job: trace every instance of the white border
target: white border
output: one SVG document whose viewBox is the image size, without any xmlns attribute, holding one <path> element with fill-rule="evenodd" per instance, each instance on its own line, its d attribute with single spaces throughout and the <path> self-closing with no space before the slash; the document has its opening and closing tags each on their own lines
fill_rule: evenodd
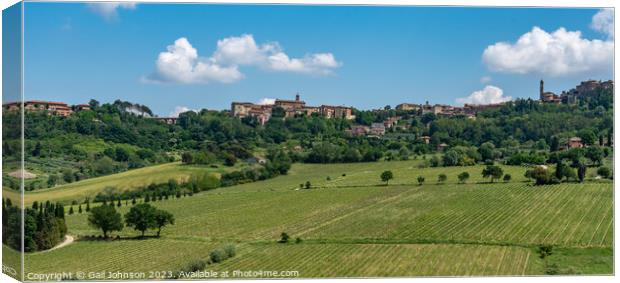
<svg viewBox="0 0 620 283">
<path fill-rule="evenodd" d="M 269 0 L 176 0 L 159 0 L 139 1 L 117 0 L 113 1 L 93 0 L 65 0 L 61 1 L 29 0 L 29 2 L 147 2 L 205 3 L 224 3 L 287 4 L 330 5 L 398 5 L 443 6 L 484 6 L 509 7 L 618 7 L 617 3 L 612 0 L 590 0 L 586 1 L 580 0 L 506 0 L 502 1 L 482 0 L 388 0 L 381 1 L 377 0 Z M 391 278 L 369 279 L 302 279 L 306 282 L 340 282 L 344 283 L 357 282 L 367 282 L 371 280 L 375 282 L 409 282 L 413 280 L 420 282 L 449 282 L 453 281 L 468 282 L 520 282 L 526 280 L 532 282 L 582 282 L 586 281 L 595 282 L 612 282 L 614 276 L 541 276 L 539 277 L 480 277 L 470 278 L 466 277 L 454 278 Z M 615 115 L 619 108 L 615 102 L 614 107 L 614 141 L 618 141 L 619 116 Z M 14 0 L 1 2 L 0 8 L 4 9 L 18 2 Z M 1 282 L 18 282 L 12 278 L 1 273 L 0 278 Z M 614 168 L 619 168 L 620 160 L 617 155 L 614 155 Z M 614 256 L 614 272 L 618 270 L 618 261 Z M 614 228 L 614 247 L 619 238 Z M 282 280 L 260 280 L 260 282 L 282 282 Z M 246 282 L 249 280 L 226 280 L 226 282 Z M 615 189 L 620 181 L 616 178 L 613 183 Z M 618 66 L 614 64 L 614 82 Z M 616 209 L 613 214 L 616 222 L 618 214 Z M 614 192 L 614 204 L 618 199 Z M 181 282 L 179 281 L 159 281 L 163 282 Z M 0 47 L 3 41 L 0 36 Z M 0 55 L 0 65 L 3 63 Z M 616 21 L 615 30 L 618 30 Z M 617 50 L 615 52 L 614 58 L 616 58 Z M 0 70 L 0 83 L 1 81 L 1 68 Z M 194 281 L 198 282 L 209 282 L 207 281 Z M 0 31 L 2 24 L 0 20 Z"/>
</svg>

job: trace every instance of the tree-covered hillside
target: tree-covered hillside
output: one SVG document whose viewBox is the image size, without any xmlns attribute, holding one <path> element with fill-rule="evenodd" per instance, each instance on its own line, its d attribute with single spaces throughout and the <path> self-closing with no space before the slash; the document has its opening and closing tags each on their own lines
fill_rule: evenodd
<svg viewBox="0 0 620 283">
<path fill-rule="evenodd" d="M 25 183 L 28 190 L 43 188 L 175 160 L 181 160 L 187 163 L 221 166 L 231 166 L 238 162 L 260 163 L 265 160 L 275 164 L 295 162 L 321 163 L 374 161 L 416 158 L 439 150 L 451 155 L 454 165 L 463 165 L 492 161 L 499 161 L 512 164 L 527 163 L 554 163 L 553 152 L 563 149 L 571 137 L 579 137 L 586 146 L 598 148 L 606 155 L 610 153 L 601 147 L 612 145 L 613 117 L 613 92 L 603 90 L 597 95 L 583 99 L 576 104 L 545 104 L 531 100 L 516 100 L 496 109 L 481 112 L 473 119 L 462 117 L 445 117 L 413 111 L 381 110 L 355 111 L 356 119 L 352 121 L 314 116 L 301 116 L 284 119 L 276 115 L 263 126 L 251 117 L 240 119 L 231 116 L 229 111 L 217 111 L 183 112 L 173 126 L 152 118 L 149 107 L 118 100 L 113 103 L 102 104 L 92 99 L 90 103 L 91 110 L 79 111 L 68 117 L 62 117 L 39 112 L 25 112 L 25 148 L 26 170 L 36 175 Z M 3 150 L 5 175 L 17 169 L 20 152 L 19 131 L 4 130 Z M 354 125 L 366 125 L 384 121 L 391 117 L 399 117 L 396 126 L 388 128 L 384 136 L 352 136 L 345 131 Z M 21 120 L 17 112 L 4 111 L 4 124 L 18 125 Z M 15 178 L 5 177 L 4 186 L 16 188 Z M 421 140 L 422 135 L 431 137 L 428 144 Z M 442 165 L 451 165 L 449 158 L 444 158 Z"/>
</svg>

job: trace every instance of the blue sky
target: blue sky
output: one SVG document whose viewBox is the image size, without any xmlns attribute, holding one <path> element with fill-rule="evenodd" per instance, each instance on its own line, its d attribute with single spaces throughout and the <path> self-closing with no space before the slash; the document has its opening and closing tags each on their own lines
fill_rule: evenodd
<svg viewBox="0 0 620 283">
<path fill-rule="evenodd" d="M 147 105 L 159 116 L 168 116 L 178 107 L 193 109 L 228 109 L 232 101 L 258 102 L 266 98 L 292 98 L 297 91 L 310 104 L 348 105 L 363 109 L 377 108 L 402 102 L 459 104 L 466 102 L 495 102 L 513 98 L 538 97 L 538 81 L 544 77 L 546 89 L 557 92 L 571 88 L 584 79 L 612 79 L 613 33 L 606 29 L 610 20 L 603 15 L 593 19 L 600 9 L 485 8 L 300 6 L 145 4 L 106 7 L 79 3 L 25 3 L 25 99 L 41 99 L 79 103 L 87 102 L 91 97 L 103 102 L 120 99 Z M 522 35 L 530 39 L 517 44 Z"/>
</svg>

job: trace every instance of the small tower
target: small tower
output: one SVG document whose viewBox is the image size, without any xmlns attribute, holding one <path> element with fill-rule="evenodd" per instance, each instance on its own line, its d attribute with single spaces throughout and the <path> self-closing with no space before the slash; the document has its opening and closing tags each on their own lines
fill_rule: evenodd
<svg viewBox="0 0 620 283">
<path fill-rule="evenodd" d="M 295 97 L 295 101 L 300 101 L 300 96 L 298 92 Z"/>
<path fill-rule="evenodd" d="M 544 95 L 543 97 L 544 91 L 544 82 L 541 78 L 540 83 L 540 87 L 539 94 L 540 100 L 544 100 Z"/>
</svg>

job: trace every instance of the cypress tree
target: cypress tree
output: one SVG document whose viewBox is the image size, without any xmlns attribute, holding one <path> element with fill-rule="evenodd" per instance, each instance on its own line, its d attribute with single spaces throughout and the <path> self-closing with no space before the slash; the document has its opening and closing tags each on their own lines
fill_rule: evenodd
<svg viewBox="0 0 620 283">
<path fill-rule="evenodd" d="M 559 147 L 559 141 L 557 137 L 555 136 L 554 135 L 551 139 L 550 150 L 552 152 L 558 151 Z"/>
<path fill-rule="evenodd" d="M 144 203 L 146 203 L 150 202 L 150 195 L 148 194 L 145 195 Z"/>
<path fill-rule="evenodd" d="M 132 205 L 135 205 L 137 203 L 135 195 L 132 199 Z"/>
<path fill-rule="evenodd" d="M 121 205 L 121 200 L 119 196 L 117 203 L 117 207 L 121 207 L 122 203 Z"/>
<path fill-rule="evenodd" d="M 561 159 L 560 159 L 557 161 L 555 175 L 557 179 L 561 181 L 563 179 L 564 173 L 564 164 L 563 164 Z"/>
<path fill-rule="evenodd" d="M 87 200 L 86 205 L 85 211 L 88 212 L 90 211 L 90 204 L 89 200 Z"/>
<path fill-rule="evenodd" d="M 75 214 L 74 213 L 73 206 L 71 206 L 68 213 L 69 213 L 69 215 Z"/>
<path fill-rule="evenodd" d="M 81 215 L 82 211 L 81 203 L 78 207 L 78 213 L 80 213 Z"/>
<path fill-rule="evenodd" d="M 580 163 L 578 166 L 578 177 L 580 182 L 583 182 L 585 178 L 586 174 L 586 170 L 587 168 L 584 164 Z"/>
</svg>

